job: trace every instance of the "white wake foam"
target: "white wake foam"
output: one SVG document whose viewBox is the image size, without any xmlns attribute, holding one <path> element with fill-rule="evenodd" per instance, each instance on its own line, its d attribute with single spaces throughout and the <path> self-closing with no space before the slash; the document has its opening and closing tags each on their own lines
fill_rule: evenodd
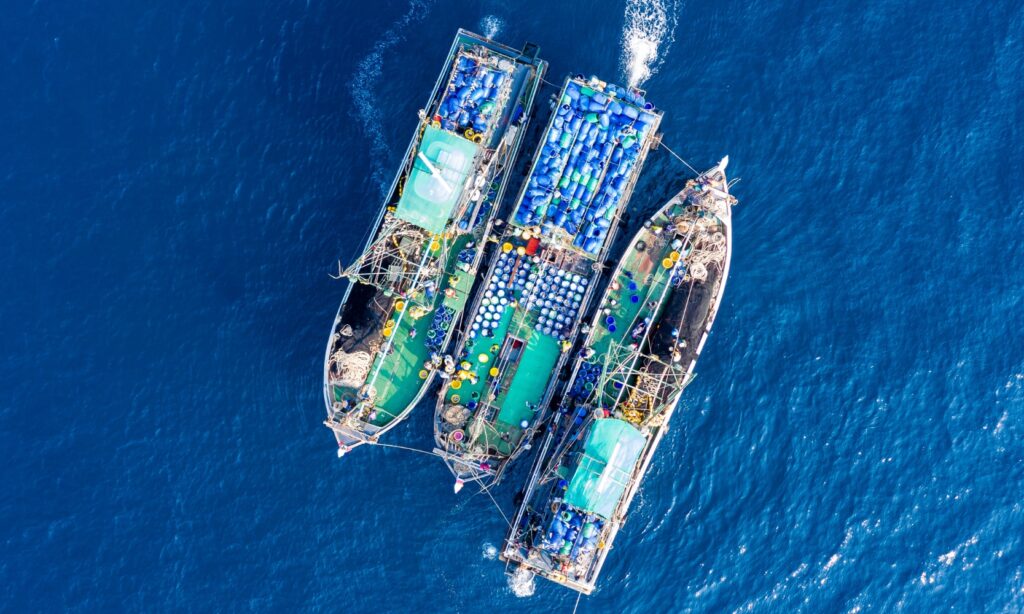
<svg viewBox="0 0 1024 614">
<path fill-rule="evenodd" d="M 370 150 L 373 167 L 373 180 L 377 183 L 382 194 L 387 190 L 389 180 L 387 163 L 390 159 L 390 148 L 384 135 L 380 128 L 382 121 L 379 105 L 375 92 L 375 88 L 381 77 L 384 56 L 387 51 L 401 42 L 407 29 L 427 12 L 430 4 L 429 0 L 412 0 L 407 10 L 378 40 L 369 54 L 360 61 L 350 85 L 350 90 L 364 131 L 370 139 Z"/>
<path fill-rule="evenodd" d="M 484 542 L 482 546 L 482 557 L 487 560 L 495 560 L 497 556 L 497 547 L 489 542 Z"/>
<path fill-rule="evenodd" d="M 656 72 L 674 39 L 674 34 L 678 19 L 679 0 L 627 0 L 622 41 L 621 63 L 630 87 L 639 87 Z"/>
<path fill-rule="evenodd" d="M 524 598 L 532 596 L 535 591 L 535 575 L 531 572 L 522 568 L 518 568 L 512 575 L 508 576 L 508 585 L 510 589 L 516 597 Z"/>
<path fill-rule="evenodd" d="M 493 39 L 499 34 L 504 26 L 504 23 L 502 19 L 494 15 L 487 15 L 480 20 L 480 29 L 482 33 L 486 38 Z"/>
</svg>

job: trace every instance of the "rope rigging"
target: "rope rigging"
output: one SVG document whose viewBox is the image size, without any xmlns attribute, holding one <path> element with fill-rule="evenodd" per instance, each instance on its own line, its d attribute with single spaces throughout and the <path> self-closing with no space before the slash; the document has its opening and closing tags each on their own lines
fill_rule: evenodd
<svg viewBox="0 0 1024 614">
<path fill-rule="evenodd" d="M 673 156 L 682 163 L 690 170 L 696 175 L 699 176 L 702 174 L 680 156 L 677 154 L 662 141 L 661 146 Z"/>
<path fill-rule="evenodd" d="M 443 460 L 443 455 L 436 451 L 429 451 L 400 445 L 377 442 L 367 442 L 371 445 L 408 451 L 437 457 Z M 486 494 L 510 529 L 512 524 L 508 517 L 490 492 L 489 488 L 479 483 L 479 492 Z"/>
</svg>

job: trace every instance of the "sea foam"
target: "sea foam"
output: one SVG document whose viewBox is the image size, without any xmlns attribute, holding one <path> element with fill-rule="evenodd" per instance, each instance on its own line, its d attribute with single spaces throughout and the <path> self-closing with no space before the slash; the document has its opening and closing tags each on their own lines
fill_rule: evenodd
<svg viewBox="0 0 1024 614">
<path fill-rule="evenodd" d="M 625 20 L 621 44 L 622 48 L 621 63 L 630 87 L 639 87 L 655 73 L 674 39 L 674 33 L 678 18 L 678 0 L 626 0 Z"/>
</svg>

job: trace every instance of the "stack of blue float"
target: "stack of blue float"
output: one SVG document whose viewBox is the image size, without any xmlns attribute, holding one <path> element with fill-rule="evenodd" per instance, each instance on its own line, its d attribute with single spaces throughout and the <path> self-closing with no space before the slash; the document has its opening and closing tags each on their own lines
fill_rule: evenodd
<svg viewBox="0 0 1024 614">
<path fill-rule="evenodd" d="M 457 256 L 457 262 L 462 264 L 471 265 L 474 259 L 476 251 L 475 248 L 476 247 L 468 246 L 460 251 Z"/>
<path fill-rule="evenodd" d="M 454 309 L 441 305 L 436 311 L 433 319 L 427 333 L 427 339 L 424 346 L 429 350 L 435 352 L 440 350 L 442 343 L 451 324 L 454 314 Z"/>
<path fill-rule="evenodd" d="M 583 362 L 580 366 L 574 379 L 573 385 L 569 393 L 569 397 L 578 401 L 588 398 L 601 373 L 601 365 L 589 362 Z"/>
<path fill-rule="evenodd" d="M 453 132 L 463 132 L 468 128 L 481 135 L 487 132 L 498 109 L 498 99 L 501 86 L 507 77 L 505 73 L 479 64 L 478 61 L 466 56 L 459 56 L 455 64 L 455 74 L 449 83 L 447 92 L 438 109 L 437 114 L 444 129 Z"/>
<path fill-rule="evenodd" d="M 549 269 L 536 273 L 530 273 L 527 278 L 526 287 L 533 292 L 530 308 L 537 316 L 535 327 L 537 331 L 564 339 L 571 330 L 577 319 L 578 314 L 589 280 L 578 274 L 570 273 L 560 269 Z"/>
<path fill-rule="evenodd" d="M 546 551 L 575 560 L 581 555 L 595 550 L 600 539 L 601 530 L 604 524 L 602 520 L 579 511 L 563 503 L 552 520 L 541 546 Z"/>
<path fill-rule="evenodd" d="M 557 228 L 569 234 L 574 246 L 591 255 L 597 255 L 603 246 L 625 190 L 648 137 L 657 126 L 659 117 L 640 95 L 610 84 L 600 91 L 571 80 L 563 90 L 558 109 L 550 124 L 515 215 L 515 222 L 524 226 L 541 225 L 543 234 L 550 234 Z"/>
<path fill-rule="evenodd" d="M 531 264 L 528 258 L 520 258 L 513 254 L 501 253 L 484 290 L 484 294 L 469 331 L 470 338 L 474 338 L 479 334 L 486 336 L 491 336 L 490 330 L 497 328 L 505 310 L 516 296 L 516 292 L 524 287 L 528 278 Z"/>
</svg>

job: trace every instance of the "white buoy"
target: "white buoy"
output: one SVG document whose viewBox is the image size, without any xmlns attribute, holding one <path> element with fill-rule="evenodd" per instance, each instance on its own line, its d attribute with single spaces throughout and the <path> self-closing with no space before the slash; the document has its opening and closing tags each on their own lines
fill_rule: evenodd
<svg viewBox="0 0 1024 614">
<path fill-rule="evenodd" d="M 464 486 L 464 482 L 460 479 L 456 479 L 456 481 L 454 485 L 454 493 L 457 493 L 456 494 L 460 492 Z"/>
</svg>

